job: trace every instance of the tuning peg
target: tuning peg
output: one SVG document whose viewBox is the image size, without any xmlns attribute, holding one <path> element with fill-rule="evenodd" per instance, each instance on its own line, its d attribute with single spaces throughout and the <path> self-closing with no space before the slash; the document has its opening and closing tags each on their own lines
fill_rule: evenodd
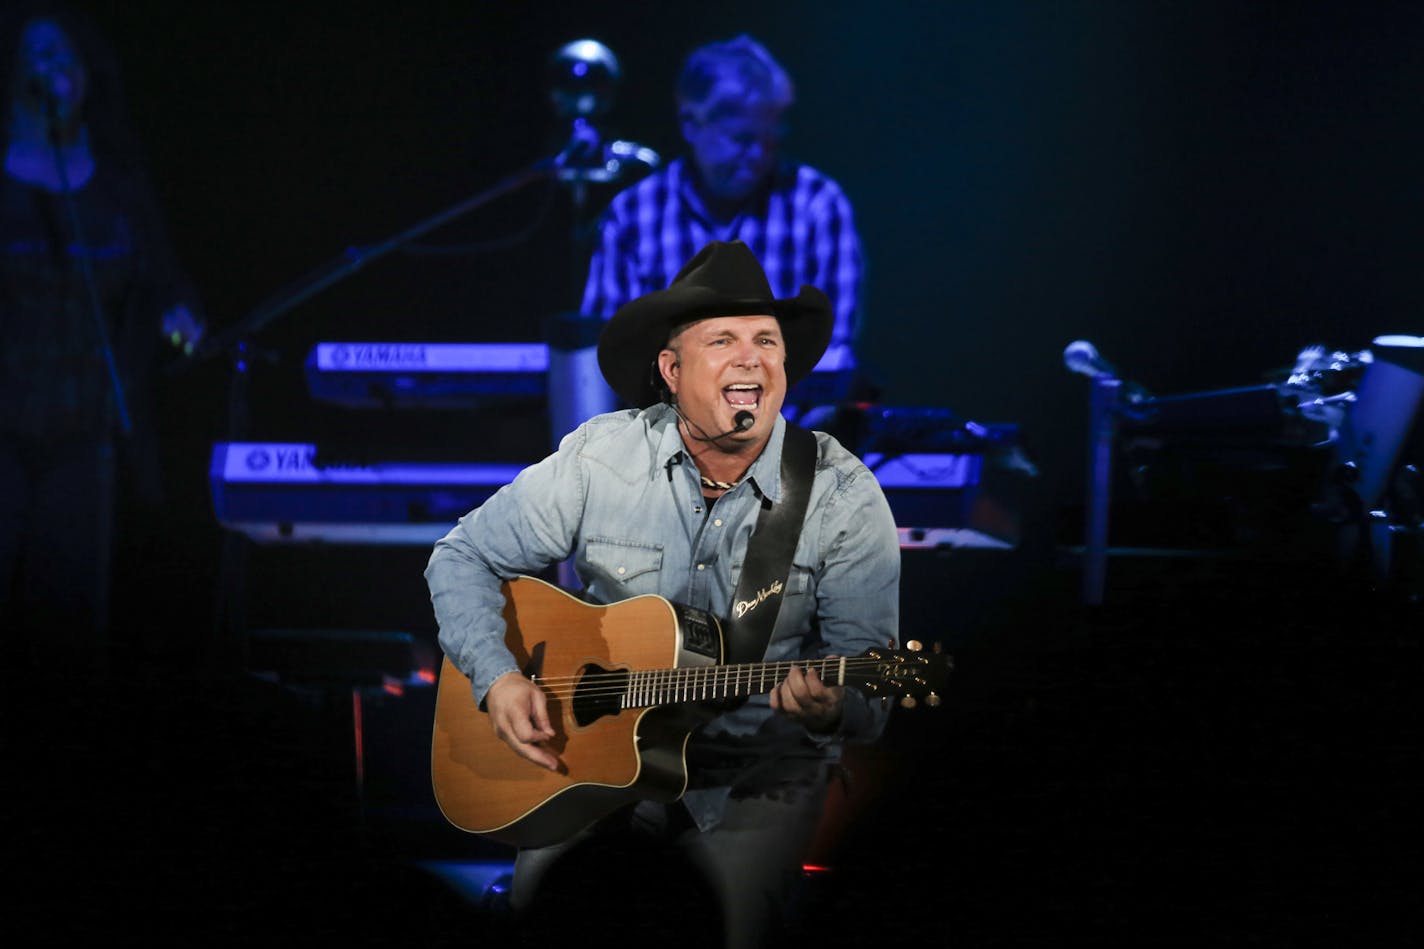
<svg viewBox="0 0 1424 949">
<path fill-rule="evenodd" d="M 927 706 L 932 707 L 938 707 L 941 703 L 941 698 L 935 693 L 931 692 L 926 697 L 925 701 Z"/>
<path fill-rule="evenodd" d="M 917 701 L 913 696 L 907 695 L 900 700 L 901 707 L 908 709 L 913 709 L 918 705 Z"/>
<path fill-rule="evenodd" d="M 906 649 L 912 652 L 919 652 L 923 648 L 922 643 L 916 640 L 911 640 L 906 643 Z"/>
</svg>

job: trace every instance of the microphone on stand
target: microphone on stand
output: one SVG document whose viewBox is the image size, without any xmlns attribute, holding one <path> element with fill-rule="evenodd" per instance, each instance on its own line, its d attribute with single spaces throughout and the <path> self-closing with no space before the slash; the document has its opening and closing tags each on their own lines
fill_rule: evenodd
<svg viewBox="0 0 1424 949">
<path fill-rule="evenodd" d="M 1103 379 L 1114 379 L 1122 381 L 1122 394 L 1127 403 L 1140 403 L 1149 401 L 1154 397 L 1140 385 L 1123 379 L 1117 367 L 1103 357 L 1091 342 L 1084 340 L 1075 340 L 1066 346 L 1063 355 L 1064 365 L 1071 371 L 1096 380 Z"/>
<path fill-rule="evenodd" d="M 637 164 L 651 170 L 660 166 L 662 159 L 655 150 L 635 142 L 616 140 L 606 142 L 593 121 L 611 111 L 622 73 L 621 65 L 612 50 L 597 40 L 586 38 L 568 43 L 555 52 L 549 62 L 550 98 L 560 116 L 572 121 L 569 142 L 552 162 L 561 181 L 605 183 L 620 181 L 630 169 L 626 166 Z"/>
<path fill-rule="evenodd" d="M 653 149 L 635 142 L 623 140 L 616 140 L 608 144 L 607 151 L 612 160 L 623 162 L 634 162 L 644 165 L 650 170 L 656 170 L 662 163 L 661 156 Z"/>
<path fill-rule="evenodd" d="M 638 165 L 647 171 L 656 170 L 662 163 L 661 155 L 651 148 L 628 140 L 602 141 L 600 131 L 584 117 L 578 117 L 573 124 L 569 141 L 552 163 L 561 180 L 601 183 L 618 182 Z"/>
<path fill-rule="evenodd" d="M 1120 374 L 1114 365 L 1103 358 L 1095 346 L 1086 340 L 1076 340 L 1067 345 L 1063 353 L 1064 364 L 1070 371 L 1093 378 L 1111 377 L 1120 379 Z"/>
</svg>

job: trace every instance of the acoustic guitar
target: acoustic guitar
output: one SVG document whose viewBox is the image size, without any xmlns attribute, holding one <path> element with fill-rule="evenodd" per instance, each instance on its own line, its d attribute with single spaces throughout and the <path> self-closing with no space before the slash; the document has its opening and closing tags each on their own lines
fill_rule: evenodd
<svg viewBox="0 0 1424 949">
<path fill-rule="evenodd" d="M 771 691 L 794 665 L 814 669 L 826 683 L 857 688 L 871 697 L 898 697 L 903 706 L 938 705 L 952 661 L 945 654 L 923 652 L 915 642 L 908 650 L 872 649 L 857 657 L 723 665 L 722 626 L 712 614 L 648 594 L 604 606 L 588 604 L 537 578 L 523 577 L 505 583 L 507 644 L 525 674 L 545 690 L 554 737 L 545 744 L 562 762 L 556 773 L 523 760 L 496 736 L 486 716 L 475 704 L 469 680 L 445 658 L 438 685 L 432 747 L 432 779 L 437 802 L 446 819 L 463 830 L 524 848 L 561 842 L 624 804 L 646 799 L 668 802 L 678 799 L 687 787 L 686 746 L 691 731 L 734 700 Z"/>
</svg>

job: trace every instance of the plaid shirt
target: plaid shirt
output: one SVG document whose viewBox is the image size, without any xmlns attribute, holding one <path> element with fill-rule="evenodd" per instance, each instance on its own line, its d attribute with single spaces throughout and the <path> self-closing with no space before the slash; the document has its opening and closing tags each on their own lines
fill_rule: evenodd
<svg viewBox="0 0 1424 949">
<path fill-rule="evenodd" d="M 851 206 L 838 184 L 806 165 L 787 165 L 779 169 L 769 188 L 757 198 L 755 204 L 724 227 L 712 222 L 692 185 L 692 173 L 685 159 L 677 159 L 657 173 L 616 195 L 600 223 L 581 312 L 608 320 L 621 305 L 645 293 L 666 288 L 679 271 L 708 241 L 741 239 L 760 260 L 777 298 L 793 297 L 805 283 L 826 292 L 835 310 L 832 344 L 852 343 L 859 328 L 859 294 L 863 268 L 859 239 L 853 225 Z"/>
</svg>

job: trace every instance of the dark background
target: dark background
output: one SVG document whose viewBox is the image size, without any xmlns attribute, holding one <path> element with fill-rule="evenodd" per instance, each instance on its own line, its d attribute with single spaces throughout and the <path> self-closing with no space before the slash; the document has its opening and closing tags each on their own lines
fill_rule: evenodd
<svg viewBox="0 0 1424 949">
<path fill-rule="evenodd" d="M 138 2 L 88 5 L 120 54 L 131 104 L 180 255 L 202 291 L 212 326 L 221 331 L 350 247 L 369 247 L 558 151 L 566 132 L 548 100 L 548 58 L 572 38 L 597 37 L 619 56 L 624 78 L 602 131 L 679 154 L 670 87 L 685 52 L 706 41 L 750 31 L 780 57 L 798 85 L 787 150 L 838 178 L 854 201 L 869 263 L 862 355 L 881 374 L 885 405 L 941 406 L 982 422 L 1017 424 L 1042 477 L 1034 498 L 1050 511 L 1081 497 L 1087 384 L 1061 366 L 1065 343 L 1088 338 L 1130 378 L 1160 395 L 1250 384 L 1283 371 L 1309 343 L 1355 352 L 1380 333 L 1419 331 L 1415 242 L 1420 200 L 1423 9 L 1408 3 L 1188 3 L 720 4 L 670 10 L 657 3 L 310 4 Z M 313 411 L 300 381 L 301 361 L 315 341 L 341 339 L 507 341 L 540 339 L 540 320 L 578 305 L 583 264 L 569 191 L 528 187 L 421 241 L 446 246 L 524 236 L 516 245 L 473 256 L 404 252 L 382 258 L 269 325 L 254 340 L 274 358 L 252 373 L 249 437 L 317 441 L 352 421 Z M 195 513 L 177 532 L 193 544 L 176 571 L 214 559 L 205 470 L 209 443 L 228 432 L 229 371 L 219 359 L 174 374 L 164 393 L 171 508 Z M 445 418 L 428 440 L 522 460 L 532 455 L 502 420 Z M 614 190 L 592 189 L 583 216 L 595 215 Z M 540 417 L 514 432 L 542 436 Z M 179 583 L 192 597 L 205 583 Z"/>
<path fill-rule="evenodd" d="M 1420 201 L 1424 10 L 1412 3 L 727 3 L 670 10 L 658 3 L 309 4 L 139 2 L 90 5 L 125 65 L 129 98 L 181 257 L 202 291 L 213 327 L 226 328 L 350 246 L 368 247 L 500 181 L 559 148 L 566 134 L 548 99 L 547 58 L 568 40 L 595 36 L 619 56 L 624 78 L 602 131 L 679 154 L 670 88 L 683 55 L 696 44 L 747 30 L 764 41 L 797 81 L 788 150 L 838 178 L 854 201 L 869 263 L 862 356 L 881 373 L 884 404 L 946 407 L 981 422 L 1020 424 L 1030 455 L 1046 472 L 1035 494 L 1052 508 L 1081 496 L 1087 384 L 1064 370 L 1060 354 L 1071 339 L 1089 339 L 1130 378 L 1160 395 L 1250 384 L 1283 371 L 1306 344 L 1355 352 L 1380 333 L 1419 332 L 1420 283 L 1415 264 Z M 252 373 L 250 436 L 318 442 L 335 422 L 307 406 L 299 366 L 314 341 L 340 339 L 491 341 L 540 339 L 540 320 L 578 305 L 584 259 L 574 241 L 570 193 L 528 187 L 421 241 L 449 245 L 526 235 L 524 242 L 482 255 L 391 254 L 270 324 L 256 339 L 277 361 Z M 166 421 L 174 500 L 190 510 L 205 505 L 207 445 L 227 431 L 228 368 L 217 360 L 169 380 Z M 431 440 L 469 441 L 471 456 L 497 454 L 508 432 L 476 418 L 432 429 Z M 583 211 L 595 215 L 614 190 L 594 187 Z"/>
<path fill-rule="evenodd" d="M 967 945 L 1161 942 L 1290 945 L 1317 935 L 1385 944 L 1419 935 L 1410 887 L 1419 882 L 1418 744 L 1419 618 L 1413 607 L 1329 562 L 1266 546 L 1241 559 L 1113 564 L 1105 607 L 1081 607 L 1069 545 L 1083 480 L 1087 382 L 1062 368 L 1063 346 L 1088 338 L 1129 377 L 1160 394 L 1247 385 L 1284 370 L 1306 344 L 1357 351 L 1380 333 L 1419 333 L 1424 6 L 1406 3 L 1103 2 L 594 4 L 538 3 L 299 4 L 136 2 L 86 4 L 113 44 L 178 251 L 219 331 L 347 247 L 371 245 L 557 151 L 564 134 L 547 99 L 546 60 L 565 41 L 594 36 L 619 56 L 625 78 L 603 130 L 678 155 L 670 87 L 683 55 L 699 43 L 750 31 L 783 62 L 798 86 L 788 150 L 838 179 L 853 200 L 869 263 L 862 355 L 882 370 L 887 405 L 946 407 L 982 422 L 1017 424 L 1042 475 L 1028 500 L 1031 534 L 1012 558 L 912 554 L 906 568 L 907 633 L 946 632 L 959 651 L 959 692 L 938 720 L 898 718 L 887 746 L 902 778 L 841 878 L 865 916 L 836 917 L 840 935 L 959 936 Z M 215 692 L 184 672 L 212 639 L 221 539 L 208 506 L 207 452 L 227 431 L 228 370 L 219 360 L 177 370 L 165 380 L 162 421 L 169 499 L 163 511 L 132 514 L 120 548 L 119 635 L 161 671 L 77 707 L 65 801 L 91 809 L 84 831 L 55 864 L 90 861 L 110 894 L 84 919 L 101 928 L 109 911 L 131 928 L 165 911 L 216 934 L 265 935 L 265 920 L 295 913 L 289 932 L 334 934 L 353 921 L 367 942 L 438 944 L 474 926 L 463 907 L 407 869 L 409 857 L 470 846 L 352 833 L 343 711 L 229 683 Z M 273 357 L 252 374 L 250 437 L 315 441 L 349 423 L 305 403 L 299 364 L 318 340 L 534 341 L 543 317 L 577 305 L 581 266 L 568 193 L 528 189 L 426 239 L 451 245 L 530 233 L 518 245 L 479 255 L 392 254 L 287 315 L 255 339 Z M 260 552 L 250 560 L 253 620 L 271 625 L 396 627 L 431 636 L 419 551 Z M 419 797 L 427 719 L 417 698 L 369 712 L 387 802 Z M 481 457 L 522 442 L 544 422 L 453 417 L 428 429 Z M 125 773 L 124 794 L 92 813 L 93 769 Z M 594 189 L 592 213 L 613 193 Z"/>
</svg>

